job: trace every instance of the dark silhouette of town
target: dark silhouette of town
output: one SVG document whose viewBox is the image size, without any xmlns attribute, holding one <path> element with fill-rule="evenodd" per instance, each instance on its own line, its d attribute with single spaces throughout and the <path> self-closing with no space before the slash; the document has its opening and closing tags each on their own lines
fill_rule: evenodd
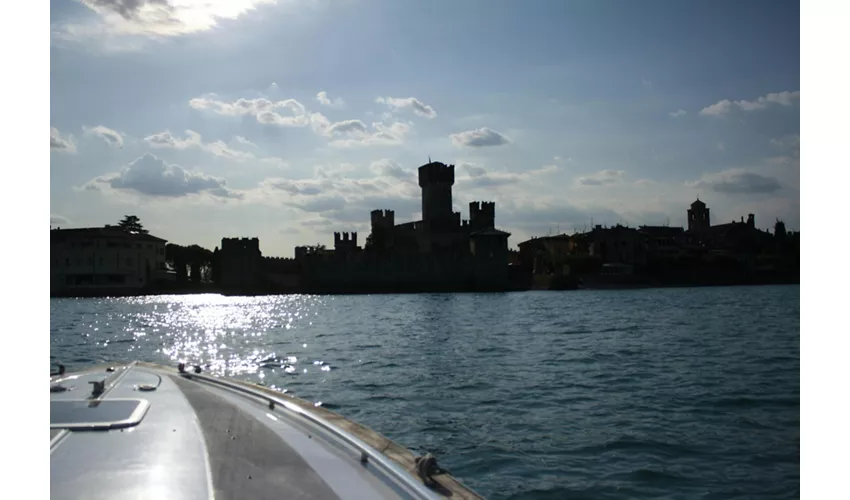
<svg viewBox="0 0 850 500">
<path fill-rule="evenodd" d="M 776 220 L 773 234 L 756 228 L 754 214 L 727 224 L 711 225 L 710 209 L 698 198 L 687 211 L 688 228 L 663 226 L 594 226 L 590 231 L 536 237 L 518 244 L 518 251 L 508 249 L 509 233 L 496 228 L 495 202 L 471 201 L 468 220 L 453 210 L 452 192 L 455 176 L 455 166 L 432 161 L 417 169 L 422 195 L 422 220 L 396 224 L 394 211 L 378 209 L 371 211 L 371 232 L 360 247 L 357 232 L 334 232 L 334 248 L 328 249 L 321 245 L 295 247 L 295 258 L 263 257 L 258 237 L 224 238 L 213 252 L 196 245 L 183 247 L 149 235 L 135 216 L 128 216 L 115 227 L 51 230 L 51 295 L 56 296 L 84 296 L 211 291 L 227 294 L 451 292 L 520 290 L 799 283 L 799 232 L 787 232 L 783 222 Z"/>
</svg>

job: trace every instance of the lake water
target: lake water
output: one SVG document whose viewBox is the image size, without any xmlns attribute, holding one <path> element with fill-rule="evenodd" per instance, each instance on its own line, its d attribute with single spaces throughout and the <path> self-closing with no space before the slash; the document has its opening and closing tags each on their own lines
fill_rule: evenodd
<svg viewBox="0 0 850 500">
<path fill-rule="evenodd" d="M 96 363 L 135 359 L 176 365 L 180 359 L 210 365 L 209 370 L 288 390 L 364 424 L 419 453 L 429 451 L 456 477 L 489 499 L 636 498 L 799 498 L 799 286 L 643 290 L 409 295 L 230 297 L 203 295 L 102 299 L 51 299 L 51 359 L 73 369 Z M 259 365 L 288 358 L 291 368 Z"/>
</svg>

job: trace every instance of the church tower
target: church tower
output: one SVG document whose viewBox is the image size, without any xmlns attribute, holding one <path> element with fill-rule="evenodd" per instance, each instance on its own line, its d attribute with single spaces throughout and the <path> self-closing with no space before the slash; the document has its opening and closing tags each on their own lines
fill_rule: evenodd
<svg viewBox="0 0 850 500">
<path fill-rule="evenodd" d="M 698 199 L 691 204 L 691 208 L 687 210 L 688 218 L 688 231 L 696 231 L 708 229 L 710 226 L 710 212 L 705 203 Z"/>
</svg>

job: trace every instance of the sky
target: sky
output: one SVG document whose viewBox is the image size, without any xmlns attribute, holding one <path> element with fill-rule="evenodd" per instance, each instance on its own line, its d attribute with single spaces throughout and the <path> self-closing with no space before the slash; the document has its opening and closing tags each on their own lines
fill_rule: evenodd
<svg viewBox="0 0 850 500">
<path fill-rule="evenodd" d="M 714 225 L 755 215 L 757 227 L 771 230 L 778 218 L 790 229 L 800 230 L 800 2 L 746 0 L 675 2 L 659 0 L 530 2 L 499 0 L 237 0 L 52 0 L 50 18 L 50 207 L 52 227 L 103 226 L 135 213 L 152 234 L 182 245 L 219 246 L 222 237 L 259 237 L 264 256 L 292 256 L 295 245 L 333 243 L 333 231 L 357 231 L 365 242 L 371 209 L 394 209 L 397 224 L 421 218 L 421 204 L 415 169 L 430 159 L 456 165 L 454 204 L 466 219 L 470 200 L 496 201 L 496 226 L 511 233 L 510 247 L 530 237 L 586 229 L 595 224 L 686 226 L 686 210 L 697 197 L 709 206 Z"/>
</svg>

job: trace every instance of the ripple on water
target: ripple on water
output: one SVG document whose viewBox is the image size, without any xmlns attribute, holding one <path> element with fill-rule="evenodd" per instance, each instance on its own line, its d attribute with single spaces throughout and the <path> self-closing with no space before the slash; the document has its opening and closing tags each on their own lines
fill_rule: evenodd
<svg viewBox="0 0 850 500">
<path fill-rule="evenodd" d="M 115 299 L 51 299 L 51 360 L 73 369 L 92 364 L 133 359 L 172 364 L 183 360 L 208 366 L 210 372 L 238 377 L 294 394 L 346 415 L 418 452 L 435 452 L 443 466 L 490 499 L 603 498 L 790 498 L 799 497 L 799 287 L 727 288 L 459 295 L 221 297 L 214 295 L 163 296 Z"/>
</svg>

